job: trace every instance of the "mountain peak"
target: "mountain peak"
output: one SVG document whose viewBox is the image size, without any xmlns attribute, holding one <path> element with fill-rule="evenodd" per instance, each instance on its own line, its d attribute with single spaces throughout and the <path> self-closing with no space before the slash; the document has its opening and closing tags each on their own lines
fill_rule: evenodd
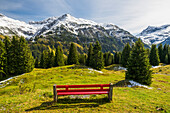
<svg viewBox="0 0 170 113">
<path fill-rule="evenodd" d="M 61 16 L 63 17 L 73 17 L 68 13 L 63 15 Z"/>
<path fill-rule="evenodd" d="M 0 13 L 0 17 L 4 17 L 6 16 Z"/>
<path fill-rule="evenodd" d="M 169 24 L 158 26 L 149 26 L 145 29 L 139 34 L 136 36 L 142 39 L 144 43 L 148 44 L 149 45 L 162 43 L 164 41 L 170 36 L 170 25 Z"/>
</svg>

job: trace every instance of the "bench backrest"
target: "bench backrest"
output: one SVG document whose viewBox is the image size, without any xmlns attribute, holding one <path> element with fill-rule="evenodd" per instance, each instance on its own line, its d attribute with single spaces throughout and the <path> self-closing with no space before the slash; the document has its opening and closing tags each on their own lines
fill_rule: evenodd
<svg viewBox="0 0 170 113">
<path fill-rule="evenodd" d="M 56 85 L 57 92 L 82 92 L 80 91 L 85 92 L 88 91 L 86 92 L 95 91 L 109 91 L 110 84 L 95 84 L 91 85 Z M 59 88 L 66 88 L 64 89 L 57 89 Z"/>
</svg>

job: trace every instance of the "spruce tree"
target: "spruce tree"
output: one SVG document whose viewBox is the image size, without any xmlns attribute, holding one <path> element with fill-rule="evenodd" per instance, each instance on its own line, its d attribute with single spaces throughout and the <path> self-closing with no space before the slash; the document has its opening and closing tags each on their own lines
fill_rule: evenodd
<svg viewBox="0 0 170 113">
<path fill-rule="evenodd" d="M 163 63 L 163 48 L 161 43 L 158 48 L 159 58 L 160 58 L 160 62 Z"/>
<path fill-rule="evenodd" d="M 35 60 L 35 68 L 39 68 L 39 62 L 37 57 Z"/>
<path fill-rule="evenodd" d="M 146 48 L 146 50 L 149 58 L 150 53 L 150 49 L 148 48 Z"/>
<path fill-rule="evenodd" d="M 91 67 L 93 63 L 93 47 L 91 43 L 90 42 L 90 46 L 88 50 L 88 56 L 86 61 L 86 65 Z"/>
<path fill-rule="evenodd" d="M 44 52 L 42 52 L 40 62 L 40 68 L 44 68 Z"/>
<path fill-rule="evenodd" d="M 165 44 L 163 50 L 163 63 L 165 63 L 165 57 L 168 53 L 168 46 L 169 45 Z"/>
<path fill-rule="evenodd" d="M 4 43 L 0 40 L 0 80 L 4 77 L 5 71 L 4 73 L 5 61 L 6 60 L 5 56 L 6 50 L 5 52 L 5 47 Z"/>
<path fill-rule="evenodd" d="M 9 65 L 8 66 L 9 70 L 9 74 L 11 75 L 15 75 L 20 74 L 20 70 L 21 71 L 19 68 L 20 64 L 19 66 L 20 62 L 19 49 L 19 41 L 18 37 L 14 36 L 13 36 L 11 41 L 11 45 L 9 49 L 9 54 L 10 52 L 9 57 Z"/>
<path fill-rule="evenodd" d="M 155 66 L 159 65 L 160 60 L 159 57 L 158 53 L 158 49 L 157 49 L 155 44 L 153 44 L 151 48 L 151 51 L 149 56 L 149 60 L 151 65 Z"/>
<path fill-rule="evenodd" d="M 49 68 L 53 67 L 54 63 L 54 55 L 53 51 L 48 51 L 48 53 L 46 54 L 48 54 L 47 67 L 48 68 Z"/>
<path fill-rule="evenodd" d="M 106 54 L 105 52 L 103 56 L 104 58 L 104 62 L 105 66 L 106 66 L 110 65 L 108 63 L 108 52 L 106 52 Z"/>
<path fill-rule="evenodd" d="M 131 49 L 129 43 L 127 43 L 124 48 L 122 52 L 121 59 L 122 62 L 121 63 L 123 67 L 126 67 L 127 66 L 127 62 L 130 54 Z"/>
<path fill-rule="evenodd" d="M 92 67 L 96 69 L 100 70 L 104 68 L 104 64 L 103 53 L 101 52 L 101 48 L 102 50 L 100 43 L 99 45 L 99 41 L 96 41 L 96 44 L 94 45 L 93 54 L 93 61 L 92 65 L 93 63 Z M 101 55 L 102 55 L 102 56 L 101 57 Z"/>
<path fill-rule="evenodd" d="M 121 64 L 122 61 L 121 60 L 122 53 L 120 51 L 118 54 L 118 64 Z"/>
<path fill-rule="evenodd" d="M 149 61 L 148 55 L 146 49 L 145 49 L 143 44 L 141 40 L 139 39 L 137 40 L 135 44 L 130 53 L 129 59 L 128 61 L 127 70 L 125 78 L 129 80 L 133 80 L 142 84 L 150 85 L 152 81 L 151 78 L 152 80 L 151 73 L 150 69 L 151 67 Z"/>
<path fill-rule="evenodd" d="M 45 51 L 43 52 L 44 60 L 43 68 L 47 69 L 49 65 L 49 56 L 48 51 Z"/>
<path fill-rule="evenodd" d="M 168 55 L 166 54 L 164 62 L 166 64 L 168 64 Z"/>
<path fill-rule="evenodd" d="M 114 63 L 117 64 L 118 64 L 119 61 L 118 56 L 118 52 L 115 52 L 114 57 Z"/>
<path fill-rule="evenodd" d="M 121 52 L 116 52 L 114 56 L 115 64 L 121 64 Z"/>
<path fill-rule="evenodd" d="M 79 62 L 81 65 L 85 65 L 86 59 L 85 60 L 85 55 L 84 54 L 80 54 L 79 57 Z"/>
<path fill-rule="evenodd" d="M 113 54 L 110 53 L 112 52 L 107 52 L 103 55 L 104 59 L 105 66 L 108 66 L 112 64 L 113 60 Z"/>
<path fill-rule="evenodd" d="M 19 55 L 18 56 L 20 61 L 19 62 L 19 67 L 20 65 L 19 70 L 23 70 L 22 71 L 18 71 L 20 74 L 30 72 L 34 69 L 34 59 L 32 55 L 32 52 L 31 52 L 29 47 L 25 39 L 23 38 L 25 37 L 21 37 L 19 41 Z"/>
<path fill-rule="evenodd" d="M 5 62 L 4 72 L 7 74 L 5 75 L 9 75 L 10 71 L 9 73 L 9 69 L 10 63 L 9 64 L 10 54 L 11 53 L 10 50 L 11 42 L 8 36 L 5 36 L 5 38 L 3 42 L 4 42 L 5 48 L 5 52 L 6 50 L 4 57 L 6 58 L 4 64 Z"/>
<path fill-rule="evenodd" d="M 97 54 L 96 65 L 95 69 L 100 70 L 104 68 L 104 63 L 103 54 L 100 50 Z"/>
<path fill-rule="evenodd" d="M 113 59 L 113 55 L 110 51 L 108 54 L 108 62 L 107 60 L 108 65 L 114 64 L 112 63 Z"/>
<path fill-rule="evenodd" d="M 70 65 L 75 64 L 79 64 L 78 60 L 77 49 L 76 45 L 73 43 L 72 42 L 69 50 L 68 61 L 69 66 Z"/>
<path fill-rule="evenodd" d="M 64 60 L 63 51 L 61 46 L 58 46 L 56 49 L 55 55 L 54 64 L 55 68 L 57 66 L 63 66 L 64 64 Z"/>
<path fill-rule="evenodd" d="M 168 45 L 168 64 L 170 64 L 170 45 Z"/>
</svg>

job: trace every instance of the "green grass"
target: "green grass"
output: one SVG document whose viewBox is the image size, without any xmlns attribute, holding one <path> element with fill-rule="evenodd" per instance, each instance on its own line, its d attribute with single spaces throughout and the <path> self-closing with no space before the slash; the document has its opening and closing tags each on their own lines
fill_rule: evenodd
<svg viewBox="0 0 170 113">
<path fill-rule="evenodd" d="M 157 74 L 153 74 L 153 82 L 150 87 L 153 87 L 153 89 L 149 89 L 138 87 L 131 88 L 125 87 L 114 87 L 113 92 L 113 98 L 112 102 L 107 102 L 107 95 L 90 95 L 90 97 L 81 99 L 81 98 L 72 99 L 68 96 L 60 96 L 57 103 L 53 103 L 53 97 L 52 90 L 53 92 L 52 86 L 55 84 L 61 85 L 72 84 L 107 84 L 111 82 L 115 84 L 120 81 L 125 79 L 125 71 L 116 71 L 112 70 L 115 65 L 104 68 L 102 74 L 97 72 L 88 70 L 87 67 L 83 66 L 69 65 L 70 66 L 65 66 L 47 69 L 35 69 L 31 72 L 23 75 L 19 77 L 14 80 L 11 80 L 12 83 L 6 87 L 0 89 L 0 112 L 4 113 L 5 112 L 45 112 L 43 113 L 50 112 L 68 112 L 72 113 L 81 112 L 102 112 L 100 113 L 107 112 L 166 112 L 170 112 L 170 76 L 165 74 L 170 74 L 170 65 L 159 67 L 162 71 Z M 155 73 L 160 70 L 156 68 L 152 70 Z"/>
</svg>

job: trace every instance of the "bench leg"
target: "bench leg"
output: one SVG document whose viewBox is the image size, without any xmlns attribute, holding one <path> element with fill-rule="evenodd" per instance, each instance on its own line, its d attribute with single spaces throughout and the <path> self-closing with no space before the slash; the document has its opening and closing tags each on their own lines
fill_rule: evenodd
<svg viewBox="0 0 170 113">
<path fill-rule="evenodd" d="M 57 102 L 57 95 L 56 84 L 54 84 L 53 87 L 54 101 L 55 102 Z"/>
<path fill-rule="evenodd" d="M 108 97 L 109 101 L 112 101 L 113 89 L 113 85 L 114 84 L 110 83 L 109 92 Z"/>
</svg>

